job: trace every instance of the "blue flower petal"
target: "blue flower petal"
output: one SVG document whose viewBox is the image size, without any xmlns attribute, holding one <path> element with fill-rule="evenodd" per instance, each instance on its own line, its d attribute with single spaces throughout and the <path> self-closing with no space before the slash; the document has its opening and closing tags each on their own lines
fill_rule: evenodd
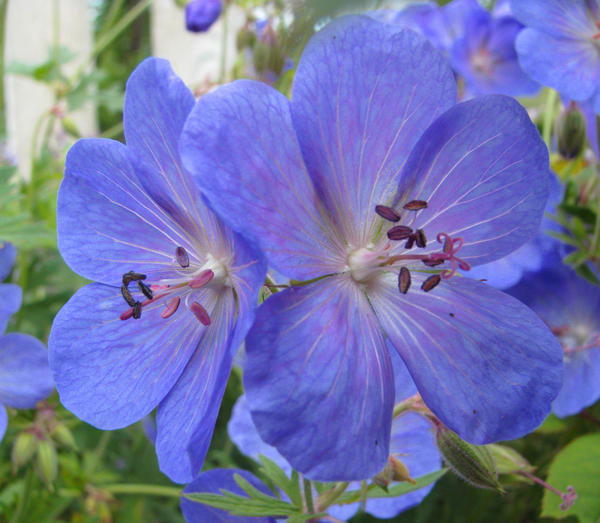
<svg viewBox="0 0 600 523">
<path fill-rule="evenodd" d="M 10 316 L 16 312 L 20 308 L 22 299 L 22 292 L 20 286 L 13 284 L 0 284 L 0 335 L 4 332 Z"/>
<path fill-rule="evenodd" d="M 552 405 L 553 412 L 561 418 L 575 414 L 596 402 L 600 397 L 600 347 L 595 347 L 565 355 L 563 387 Z"/>
<path fill-rule="evenodd" d="M 331 277 L 304 288 L 289 289 L 272 296 L 259 308 L 256 321 L 246 340 L 247 364 L 244 375 L 244 384 L 253 419 L 263 440 L 276 447 L 295 469 L 312 479 L 325 480 L 347 480 L 368 478 L 380 471 L 387 462 L 394 391 L 393 373 L 389 355 L 375 318 L 364 295 L 354 283 L 343 278 Z"/>
<path fill-rule="evenodd" d="M 456 105 L 433 123 L 414 148 L 403 170 L 396 199 L 399 204 L 412 200 L 426 200 L 429 206 L 419 213 L 411 224 L 413 228 L 422 228 L 430 240 L 423 253 L 439 250 L 440 246 L 434 239 L 440 232 L 465 239 L 458 256 L 474 266 L 500 258 L 520 246 L 537 232 L 549 191 L 548 176 L 548 152 L 526 111 L 514 99 L 499 95 L 490 95 Z"/>
<path fill-rule="evenodd" d="M 8 243 L 0 243 L 0 281 L 4 280 L 9 274 L 15 261 L 17 252 L 16 248 L 12 244 Z"/>
<path fill-rule="evenodd" d="M 19 333 L 10 333 L 0 337 L 0 403 L 15 408 L 32 408 L 39 401 L 48 397 L 54 389 L 54 385 L 48 362 L 48 351 L 40 341 L 30 335 Z"/>
<path fill-rule="evenodd" d="M 7 428 L 8 422 L 8 415 L 6 410 L 4 406 L 0 404 L 0 441 L 2 440 Z"/>
<path fill-rule="evenodd" d="M 562 378 L 562 349 L 550 330 L 532 311 L 510 296 L 477 281 L 459 277 L 443 281 L 433 290 L 427 293 L 418 288 L 427 275 L 413 273 L 413 285 L 406 295 L 398 293 L 395 275 L 385 276 L 377 292 L 369 296 L 383 329 L 404 360 L 426 404 L 447 425 L 468 441 L 478 444 L 520 437 L 537 427 L 549 411 L 551 402 L 559 392 Z"/>
<path fill-rule="evenodd" d="M 285 275 L 299 279 L 307 279 L 340 270 L 346 259 L 346 245 L 328 224 L 327 215 L 320 207 L 309 175 L 306 170 L 291 120 L 289 102 L 284 96 L 268 86 L 257 82 L 237 81 L 204 96 L 198 101 L 185 126 L 181 142 L 181 153 L 185 167 L 190 171 L 219 216 L 234 229 L 256 241 L 263 248 L 271 265 Z"/>
<path fill-rule="evenodd" d="M 376 204 L 389 204 L 394 194 L 398 176 L 412 148 L 429 125 L 456 101 L 456 86 L 453 75 L 446 62 L 423 38 L 413 32 L 378 23 L 367 17 L 345 17 L 333 21 L 315 35 L 304 50 L 298 66 L 292 94 L 292 118 L 307 167 L 315 183 L 317 191 L 335 222 L 351 245 L 364 245 L 373 235 L 380 222 L 374 211 Z"/>
<path fill-rule="evenodd" d="M 145 307 L 140 319 L 120 320 L 119 316 L 127 307 L 118 288 L 97 284 L 90 284 L 77 292 L 58 313 L 54 321 L 49 341 L 50 363 L 62 403 L 82 420 L 104 429 L 121 428 L 141 419 L 157 406 L 177 381 L 206 330 L 190 312 L 180 311 L 168 319 L 161 318 L 162 304 L 158 303 Z"/>
<path fill-rule="evenodd" d="M 268 495 L 273 494 L 265 485 L 249 472 L 238 469 L 213 469 L 203 473 L 183 490 L 184 494 L 198 492 L 219 494 L 222 489 L 240 495 L 247 496 L 235 481 L 234 474 L 238 474 L 260 491 Z M 204 505 L 182 497 L 181 502 L 181 508 L 187 523 L 229 522 L 234 523 L 275 523 L 274 518 L 234 516 L 225 511 Z"/>
</svg>

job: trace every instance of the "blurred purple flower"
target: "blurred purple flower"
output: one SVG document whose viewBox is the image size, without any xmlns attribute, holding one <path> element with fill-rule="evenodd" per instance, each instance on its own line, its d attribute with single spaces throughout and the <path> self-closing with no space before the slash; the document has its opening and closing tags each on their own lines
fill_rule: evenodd
<svg viewBox="0 0 600 523">
<path fill-rule="evenodd" d="M 252 322 L 258 291 L 264 279 L 264 265 L 258 253 L 220 222 L 207 207 L 189 175 L 181 166 L 176 143 L 195 98 L 164 60 L 150 58 L 137 67 L 127 83 L 124 112 L 124 129 L 127 145 L 104 139 L 79 140 L 67 154 L 65 176 L 58 194 L 58 243 L 62 256 L 74 271 L 96 282 L 79 290 L 55 317 L 50 337 L 50 360 L 62 403 L 83 420 L 105 430 L 123 427 L 141 419 L 156 407 L 156 447 L 161 470 L 178 483 L 192 480 L 199 473 L 210 442 L 223 392 L 230 372 L 233 353 L 238 348 Z"/>
<path fill-rule="evenodd" d="M 457 105 L 454 79 L 443 58 L 421 36 L 362 17 L 342 17 L 312 37 L 301 58 L 293 85 L 292 102 L 265 84 L 242 80 L 222 87 L 200 99 L 185 124 L 180 150 L 185 163 L 215 210 L 229 225 L 259 242 L 274 269 L 294 280 L 309 280 L 272 296 L 262 304 L 246 341 L 247 356 L 244 383 L 250 409 L 262 439 L 276 447 L 292 466 L 314 480 L 356 480 L 377 474 L 388 460 L 395 381 L 389 351 L 398 350 L 427 405 L 443 422 L 473 444 L 515 438 L 532 430 L 542 421 L 560 387 L 562 349 L 548 328 L 520 302 L 486 285 L 467 278 L 449 278 L 457 268 L 492 261 L 508 254 L 536 234 L 548 194 L 548 155 L 536 129 L 519 103 L 505 96 L 490 96 Z M 391 206 L 402 218 L 395 224 L 376 214 L 376 205 Z"/>
<path fill-rule="evenodd" d="M 185 21 L 187 30 L 194 32 L 203 32 L 208 30 L 221 14 L 222 8 L 222 0 L 193 0 L 187 4 L 185 10 Z"/>
<path fill-rule="evenodd" d="M 8 418 L 5 406 L 12 408 L 33 408 L 37 402 L 49 396 L 52 392 L 54 385 L 48 363 L 48 353 L 43 344 L 35 338 L 26 334 L 18 333 L 3 334 L 10 316 L 20 308 L 22 295 L 20 287 L 13 284 L 0 284 L 0 441 L 3 437 L 7 428 Z M 16 256 L 16 249 L 10 244 L 0 242 L 0 282 L 9 275 Z"/>
<path fill-rule="evenodd" d="M 566 266 L 556 257 L 556 264 L 537 272 L 528 274 L 515 286 L 506 291 L 532 308 L 551 328 L 560 341 L 564 351 L 564 379 L 562 389 L 552 405 L 554 413 L 561 418 L 577 413 L 596 402 L 600 397 L 600 288 L 590 284 L 577 276 L 571 268 Z"/>
<path fill-rule="evenodd" d="M 441 469 L 441 459 L 434 440 L 430 422 L 419 415 L 408 412 L 394 419 L 391 431 L 390 454 L 405 463 L 413 479 Z M 229 436 L 241 452 L 258 461 L 260 454 L 278 464 L 286 473 L 291 474 L 292 468 L 276 449 L 261 439 L 252 420 L 245 396 L 241 396 L 234 406 L 228 429 Z M 390 518 L 420 503 L 431 490 L 434 483 L 396 498 L 371 498 L 367 500 L 365 511 L 376 517 Z M 417 390 L 408 372 L 398 356 L 392 353 L 392 357 L 396 378 L 396 403 L 416 394 Z M 348 505 L 332 505 L 326 512 L 343 521 L 353 516 L 359 509 L 359 503 Z M 359 482 L 351 482 L 347 491 L 360 490 L 361 486 Z"/>
<path fill-rule="evenodd" d="M 454 70 L 464 79 L 466 92 L 464 98 L 482 94 L 504 94 L 513 96 L 534 94 L 539 88 L 519 66 L 515 46 L 515 38 L 523 26 L 513 17 L 508 14 L 506 5 L 499 6 L 498 11 L 491 13 L 479 5 L 476 0 L 455 0 L 440 8 L 436 3 L 418 3 L 410 6 L 393 16 L 388 12 L 383 19 L 389 23 L 419 31 L 439 49 L 446 53 Z M 382 19 L 382 15 L 375 13 L 376 18 Z"/>
<path fill-rule="evenodd" d="M 600 0 L 511 0 L 511 5 L 514 16 L 527 26 L 518 36 L 516 46 L 522 68 L 537 82 L 555 89 L 564 96 L 575 101 L 590 101 L 596 113 L 600 113 Z"/>
</svg>

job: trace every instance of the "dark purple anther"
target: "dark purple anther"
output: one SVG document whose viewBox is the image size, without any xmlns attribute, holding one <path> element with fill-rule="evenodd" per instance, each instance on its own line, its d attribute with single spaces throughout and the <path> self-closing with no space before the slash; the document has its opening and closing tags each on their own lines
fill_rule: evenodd
<svg viewBox="0 0 600 523">
<path fill-rule="evenodd" d="M 404 209 L 413 211 L 417 211 L 422 209 L 427 208 L 427 202 L 422 200 L 412 200 L 404 205 Z"/>
<path fill-rule="evenodd" d="M 390 240 L 402 240 L 410 237 L 413 232 L 411 228 L 407 226 L 399 225 L 395 226 L 388 230 L 387 235 Z"/>
<path fill-rule="evenodd" d="M 442 259 L 433 259 L 431 260 L 422 260 L 422 261 L 426 266 L 431 267 L 437 266 L 444 263 L 444 260 Z"/>
<path fill-rule="evenodd" d="M 134 319 L 139 319 L 141 316 L 141 312 L 142 306 L 141 302 L 136 302 L 133 307 L 133 313 L 132 315 Z"/>
<path fill-rule="evenodd" d="M 415 238 L 417 246 L 420 248 L 425 248 L 427 243 L 425 232 L 421 229 L 417 229 L 415 234 Z"/>
<path fill-rule="evenodd" d="M 411 282 L 411 276 L 409 270 L 405 267 L 401 267 L 398 278 L 398 286 L 401 293 L 406 294 L 410 288 Z"/>
<path fill-rule="evenodd" d="M 429 292 L 439 284 L 441 280 L 441 276 L 439 275 L 432 275 L 425 280 L 421 286 L 421 289 L 426 292 Z"/>
<path fill-rule="evenodd" d="M 175 257 L 177 262 L 182 268 L 186 268 L 189 267 L 189 257 L 186 251 L 183 247 L 179 246 L 178 246 L 175 251 Z"/>
<path fill-rule="evenodd" d="M 401 217 L 393 208 L 386 206 L 380 205 L 375 206 L 375 212 L 380 216 L 386 220 L 393 222 L 398 222 Z"/>
<path fill-rule="evenodd" d="M 406 242 L 404 247 L 407 249 L 411 249 L 414 245 L 415 241 L 415 237 L 414 234 L 411 234 L 408 238 Z"/>
</svg>

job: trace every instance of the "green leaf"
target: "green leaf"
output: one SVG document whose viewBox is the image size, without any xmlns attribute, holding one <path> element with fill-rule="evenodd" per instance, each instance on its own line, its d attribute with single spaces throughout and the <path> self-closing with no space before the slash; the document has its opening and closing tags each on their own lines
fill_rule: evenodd
<svg viewBox="0 0 600 523">
<path fill-rule="evenodd" d="M 577 267 L 576 270 L 577 275 L 578 275 L 595 285 L 600 285 L 600 281 L 598 278 L 588 265 L 584 264 Z"/>
<path fill-rule="evenodd" d="M 573 486 L 578 496 L 570 510 L 564 511 L 560 510 L 561 499 L 549 490 L 545 490 L 543 499 L 541 517 L 563 518 L 567 516 L 578 516 L 580 523 L 597 523 L 600 519 L 600 476 L 599 472 L 600 456 L 600 434 L 589 434 L 576 439 L 558 453 L 551 464 L 547 480 L 549 484 L 565 493 L 568 486 Z"/>
<path fill-rule="evenodd" d="M 540 427 L 538 427 L 535 431 L 544 434 L 548 434 L 560 432 L 566 430 L 570 425 L 564 420 L 555 416 L 554 414 L 549 414 Z"/>
<path fill-rule="evenodd" d="M 298 480 L 292 481 L 278 465 L 268 458 L 262 455 L 258 455 L 262 466 L 260 472 L 276 486 L 280 488 L 290 499 L 295 506 L 300 507 L 302 506 L 302 499 L 300 493 Z"/>
<path fill-rule="evenodd" d="M 416 478 L 416 484 L 412 484 L 405 482 L 400 483 L 388 488 L 387 492 L 373 484 L 369 485 L 369 489 L 368 498 L 394 498 L 422 488 L 436 481 L 444 475 L 448 469 L 442 469 Z M 336 502 L 336 504 L 348 504 L 357 502 L 361 500 L 361 490 L 346 492 Z"/>
</svg>

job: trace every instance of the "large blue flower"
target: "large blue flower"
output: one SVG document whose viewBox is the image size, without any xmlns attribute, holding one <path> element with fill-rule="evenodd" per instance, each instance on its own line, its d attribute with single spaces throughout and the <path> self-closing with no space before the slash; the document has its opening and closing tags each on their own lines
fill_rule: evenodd
<svg viewBox="0 0 600 523">
<path fill-rule="evenodd" d="M 550 326 L 562 344 L 564 352 L 564 381 L 561 391 L 553 403 L 553 410 L 557 416 L 563 417 L 575 414 L 600 399 L 600 289 L 578 277 L 570 267 L 563 265 L 557 255 L 555 264 L 540 271 L 528 274 L 515 286 L 505 290 L 529 306 Z"/>
<path fill-rule="evenodd" d="M 35 338 L 26 334 L 18 333 L 11 333 L 2 335 L 6 327 L 9 317 L 20 308 L 22 294 L 21 290 L 16 284 L 0 284 L 0 440 L 5 435 L 8 419 L 5 406 L 13 408 L 33 408 L 37 402 L 49 396 L 54 387 L 50 370 L 48 364 L 48 353 L 43 344 Z M 8 275 L 15 260 L 16 250 L 10 243 L 0 243 L 0 282 Z"/>
<path fill-rule="evenodd" d="M 600 0 L 511 0 L 511 6 L 515 16 L 528 27 L 519 34 L 516 43 L 516 48 L 521 66 L 537 82 L 555 89 L 564 96 L 575 101 L 591 101 L 596 113 L 600 113 Z"/>
<path fill-rule="evenodd" d="M 135 70 L 127 84 L 124 114 L 125 145 L 112 140 L 88 139 L 77 142 L 68 153 L 64 178 L 58 194 L 58 240 L 61 253 L 72 269 L 95 282 L 78 291 L 56 316 L 50 338 L 50 361 L 62 403 L 82 419 L 102 429 L 115 429 L 136 422 L 158 406 L 156 445 L 160 468 L 175 481 L 191 481 L 200 471 L 210 440 L 235 351 L 251 323 L 265 267 L 258 254 L 219 221 L 206 206 L 189 175 L 181 166 L 176 146 L 183 124 L 195 101 L 192 95 L 164 60 L 148 59 Z"/>
<path fill-rule="evenodd" d="M 180 148 L 184 162 L 217 212 L 227 223 L 260 243 L 273 268 L 295 280 L 308 280 L 272 296 L 261 306 L 246 342 L 248 359 L 244 379 L 250 410 L 263 440 L 276 447 L 294 468 L 317 480 L 361 479 L 377 473 L 388 459 L 395 383 L 387 342 L 401 355 L 425 402 L 443 422 L 471 442 L 482 443 L 521 436 L 540 424 L 560 386 L 562 349 L 548 328 L 522 303 L 482 283 L 466 278 L 449 278 L 457 268 L 491 261 L 506 255 L 535 234 L 548 194 L 548 155 L 545 147 L 524 109 L 514 100 L 497 94 L 456 105 L 455 81 L 443 58 L 421 36 L 362 17 L 346 17 L 333 22 L 311 39 L 300 60 L 290 101 L 271 87 L 245 80 L 222 87 L 199 100 L 185 125 Z"/>
<path fill-rule="evenodd" d="M 504 94 L 513 96 L 534 94 L 540 86 L 530 79 L 519 65 L 515 48 L 515 40 L 523 25 L 507 12 L 506 5 L 492 13 L 481 7 L 476 0 L 455 0 L 440 8 L 436 3 L 418 3 L 410 6 L 392 16 L 390 12 L 375 16 L 393 24 L 417 30 L 425 36 L 438 48 L 446 53 L 455 72 L 461 76 L 465 83 L 465 96 L 485 94 Z"/>
</svg>

